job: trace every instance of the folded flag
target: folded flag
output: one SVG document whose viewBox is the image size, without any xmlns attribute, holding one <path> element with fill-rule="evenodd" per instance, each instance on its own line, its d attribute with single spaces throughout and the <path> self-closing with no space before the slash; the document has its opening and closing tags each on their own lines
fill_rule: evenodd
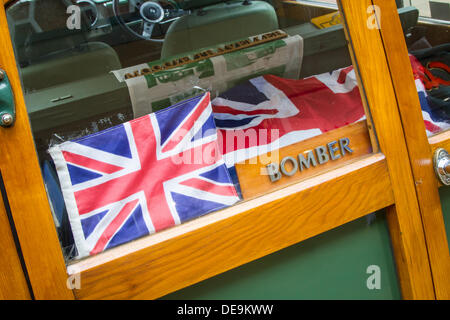
<svg viewBox="0 0 450 320">
<path fill-rule="evenodd" d="M 212 101 L 214 116 L 216 125 L 219 130 L 219 143 L 227 166 L 231 167 L 236 163 L 258 156 L 285 146 L 293 144 L 334 129 L 365 119 L 365 115 L 353 67 L 347 67 L 328 73 L 322 74 L 299 80 L 286 79 L 271 75 L 260 76 L 245 82 L 225 92 Z"/>
<path fill-rule="evenodd" d="M 410 55 L 410 59 L 413 71 L 414 79 L 420 102 L 426 130 L 428 136 L 432 135 L 450 128 L 450 120 L 448 117 L 448 105 L 436 105 L 436 100 L 429 96 L 427 92 L 429 90 L 436 90 L 432 87 L 426 88 L 431 82 L 428 77 L 429 77 L 427 70 L 414 55 Z"/>
<path fill-rule="evenodd" d="M 110 248 L 236 203 L 239 199 L 219 150 L 216 127 L 213 119 L 209 93 L 202 96 L 185 101 L 163 110 L 79 139 L 62 143 L 49 149 L 56 167 L 79 257 L 96 254 Z"/>
</svg>

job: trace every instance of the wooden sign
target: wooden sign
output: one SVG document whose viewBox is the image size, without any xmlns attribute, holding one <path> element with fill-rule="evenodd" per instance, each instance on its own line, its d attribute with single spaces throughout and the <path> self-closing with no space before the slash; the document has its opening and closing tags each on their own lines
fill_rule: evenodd
<svg viewBox="0 0 450 320">
<path fill-rule="evenodd" d="M 235 165 L 243 197 L 246 200 L 281 188 L 304 179 L 350 162 L 364 155 L 372 153 L 372 148 L 367 127 L 366 120 L 324 133 L 320 135 L 283 148 L 279 149 L 277 154 L 272 153 L 271 156 L 256 157 Z"/>
</svg>

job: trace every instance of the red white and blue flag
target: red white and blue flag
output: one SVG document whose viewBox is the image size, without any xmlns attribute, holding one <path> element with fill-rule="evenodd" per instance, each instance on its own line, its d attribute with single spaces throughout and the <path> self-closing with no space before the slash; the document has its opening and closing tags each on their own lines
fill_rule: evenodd
<svg viewBox="0 0 450 320">
<path fill-rule="evenodd" d="M 219 143 L 227 166 L 231 168 L 234 164 L 301 141 L 334 129 L 365 119 L 365 115 L 353 67 L 349 67 L 299 80 L 286 79 L 271 75 L 260 76 L 245 82 L 227 91 L 212 101 L 213 109 L 216 125 L 219 130 Z"/>
<path fill-rule="evenodd" d="M 236 203 L 239 199 L 219 150 L 216 127 L 213 119 L 209 93 L 186 101 L 166 109 L 73 141 L 69 141 L 53 147 L 49 151 L 55 163 L 65 201 L 76 246 L 80 257 L 95 254 L 110 248 Z"/>
<path fill-rule="evenodd" d="M 418 93 L 427 135 L 430 136 L 437 133 L 445 130 L 450 129 L 450 120 L 445 113 L 439 108 L 432 107 L 432 103 L 430 103 L 428 93 L 423 81 L 425 79 L 427 79 L 426 71 L 424 67 L 417 58 L 410 54 L 410 59 L 413 71 L 415 81 L 416 89 Z"/>
<path fill-rule="evenodd" d="M 213 110 L 216 124 L 219 131 L 219 142 L 227 167 L 231 168 L 232 173 L 234 164 L 307 139 L 337 128 L 360 121 L 366 118 L 354 70 L 353 66 L 299 80 L 286 79 L 271 75 L 261 76 L 247 81 L 223 93 L 212 101 Z M 420 64 L 413 56 L 411 60 L 423 115 L 428 135 L 450 128 L 450 122 L 437 110 L 433 110 L 427 100 L 427 94 L 423 84 L 417 75 Z"/>
</svg>

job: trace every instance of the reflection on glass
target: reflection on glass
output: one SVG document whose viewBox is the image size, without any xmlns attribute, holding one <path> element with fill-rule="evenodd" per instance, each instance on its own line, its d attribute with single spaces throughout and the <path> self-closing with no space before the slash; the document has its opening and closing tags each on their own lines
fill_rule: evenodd
<svg viewBox="0 0 450 320">
<path fill-rule="evenodd" d="M 33 0 L 13 2 L 6 11 L 32 128 L 54 219 L 67 260 L 86 257 L 246 200 L 257 197 L 371 152 L 371 145 L 365 122 L 365 114 L 336 4 L 319 4 L 313 1 L 192 0 L 188 1 L 98 0 L 93 1 Z M 401 13 L 406 25 L 412 22 Z"/>
<path fill-rule="evenodd" d="M 415 11 L 415 18 L 417 22 L 414 26 L 407 29 L 405 37 L 409 52 L 415 80 L 416 87 L 418 92 L 426 129 L 428 136 L 447 130 L 450 126 L 450 2 L 438 0 L 404 0 L 399 3 L 405 7 L 404 10 L 411 10 Z"/>
</svg>

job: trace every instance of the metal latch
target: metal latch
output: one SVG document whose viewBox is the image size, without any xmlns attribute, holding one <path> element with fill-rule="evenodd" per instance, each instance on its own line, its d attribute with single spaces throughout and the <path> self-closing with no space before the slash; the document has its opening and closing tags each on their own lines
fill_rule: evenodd
<svg viewBox="0 0 450 320">
<path fill-rule="evenodd" d="M 14 99 L 9 80 L 5 71 L 0 68 L 0 126 L 5 127 L 9 127 L 13 125 L 15 120 L 15 108 Z"/>
<path fill-rule="evenodd" d="M 436 174 L 439 179 L 444 185 L 449 186 L 450 184 L 450 157 L 448 153 L 445 149 L 441 148 L 438 148 L 434 153 L 433 159 L 434 167 Z"/>
</svg>

